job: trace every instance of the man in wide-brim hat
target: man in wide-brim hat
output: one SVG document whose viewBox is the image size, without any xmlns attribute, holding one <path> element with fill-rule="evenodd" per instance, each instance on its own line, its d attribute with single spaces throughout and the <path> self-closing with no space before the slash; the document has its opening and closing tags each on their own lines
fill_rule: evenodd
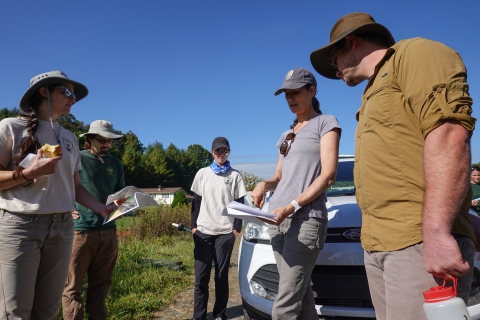
<svg viewBox="0 0 480 320">
<path fill-rule="evenodd" d="M 105 219 L 91 210 L 77 203 L 76 210 L 73 214 L 75 231 L 68 277 L 62 299 L 63 319 L 68 320 L 84 319 L 84 308 L 90 319 L 107 319 L 107 310 L 105 302 L 111 283 L 118 252 L 118 244 L 115 221 L 104 223 Z M 119 159 L 108 153 L 113 143 L 124 136 L 116 133 L 111 123 L 104 120 L 97 120 L 90 124 L 89 131 L 80 135 L 80 137 L 87 136 L 84 145 L 85 150 L 80 151 L 82 169 L 79 174 L 80 181 L 94 197 L 102 203 L 106 203 L 108 196 L 124 188 L 125 186 L 123 165 Z M 82 289 L 85 277 L 89 280 L 86 292 L 86 302 L 82 297 Z M 115 204 L 118 205 L 125 200 L 123 199 Z"/>
<path fill-rule="evenodd" d="M 360 108 L 357 113 L 355 180 L 357 201 L 362 211 L 362 243 L 370 291 L 378 320 L 413 319 L 426 319 L 422 306 L 424 299 L 422 293 L 436 285 L 440 278 L 458 277 L 457 295 L 467 301 L 472 279 L 475 235 L 468 212 L 470 204 L 469 186 L 470 152 L 470 138 L 476 121 L 471 116 L 472 100 L 469 95 L 465 67 L 458 53 L 441 43 L 422 38 L 415 38 L 395 42 L 389 30 L 365 13 L 351 13 L 338 20 L 330 31 L 330 43 L 311 53 L 310 59 L 315 70 L 326 78 L 341 79 L 350 87 L 368 79 Z"/>
</svg>

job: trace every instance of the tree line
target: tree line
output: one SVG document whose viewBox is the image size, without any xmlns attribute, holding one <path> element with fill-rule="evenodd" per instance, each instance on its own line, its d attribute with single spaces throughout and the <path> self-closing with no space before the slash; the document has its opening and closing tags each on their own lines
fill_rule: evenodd
<svg viewBox="0 0 480 320">
<path fill-rule="evenodd" d="M 210 151 L 197 144 L 189 145 L 186 150 L 178 148 L 171 142 L 166 149 L 161 142 L 152 143 L 145 147 L 140 141 L 135 133 L 131 131 L 124 133 L 118 130 L 114 130 L 116 134 L 125 135 L 122 139 L 112 144 L 109 153 L 120 159 L 124 167 L 126 185 L 131 185 L 140 188 L 152 188 L 160 186 L 165 187 L 182 187 L 185 191 L 190 192 L 190 188 L 196 173 L 198 170 L 211 164 L 213 158 Z M 62 115 L 57 118 L 58 123 L 68 130 L 72 132 L 78 137 L 89 130 L 89 125 L 76 119 L 73 115 Z M 244 172 L 243 173 L 247 190 L 252 190 L 261 179 L 255 175 Z M 16 108 L 4 108 L 0 110 L 0 120 L 7 117 L 16 117 L 20 111 Z M 85 136 L 78 138 L 80 149 L 82 149 L 85 141 Z"/>
</svg>

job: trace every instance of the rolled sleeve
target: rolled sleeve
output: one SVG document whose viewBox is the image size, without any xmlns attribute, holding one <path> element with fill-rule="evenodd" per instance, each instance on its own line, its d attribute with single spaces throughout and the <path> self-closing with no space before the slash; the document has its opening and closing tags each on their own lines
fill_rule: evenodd
<svg viewBox="0 0 480 320">
<path fill-rule="evenodd" d="M 459 80 L 449 83 L 445 83 L 434 86 L 431 93 L 422 108 L 431 111 L 422 119 L 420 119 L 420 127 L 424 138 L 434 129 L 436 128 L 446 121 L 453 121 L 457 122 L 470 132 L 474 130 L 476 119 L 471 116 L 472 110 L 471 105 L 474 103 L 468 93 L 468 84 L 464 81 Z"/>
<path fill-rule="evenodd" d="M 469 132 L 474 130 L 476 119 L 471 117 L 473 101 L 469 94 L 469 88 L 466 80 L 467 74 L 463 61 L 457 52 L 441 43 L 435 41 L 419 38 L 409 44 L 398 58 L 398 70 L 409 70 L 398 76 L 399 85 L 404 91 L 405 98 L 418 120 L 424 138 L 434 129 L 447 121 L 454 121 L 459 123 Z"/>
</svg>

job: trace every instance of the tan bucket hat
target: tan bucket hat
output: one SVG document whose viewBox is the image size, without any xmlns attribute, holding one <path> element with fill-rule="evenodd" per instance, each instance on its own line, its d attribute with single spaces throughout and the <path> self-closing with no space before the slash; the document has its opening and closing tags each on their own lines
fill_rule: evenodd
<svg viewBox="0 0 480 320">
<path fill-rule="evenodd" d="M 28 103 L 31 96 L 40 88 L 45 86 L 67 82 L 72 84 L 74 87 L 74 91 L 76 98 L 76 102 L 78 102 L 88 95 L 88 90 L 86 86 L 79 82 L 68 78 L 66 74 L 61 71 L 57 70 L 43 73 L 35 76 L 30 80 L 30 86 L 25 92 L 22 96 L 19 103 L 19 107 L 22 112 L 29 113 L 29 105 Z"/>
<path fill-rule="evenodd" d="M 372 16 L 365 13 L 357 12 L 345 15 L 336 22 L 330 33 L 330 43 L 323 47 L 312 52 L 310 56 L 310 60 L 315 70 L 321 75 L 327 78 L 334 79 L 339 79 L 336 75 L 336 70 L 326 61 L 329 59 L 331 50 L 334 45 L 350 34 L 371 33 L 382 35 L 387 39 L 389 46 L 395 45 L 395 41 L 389 30 L 381 24 L 376 23 Z"/>
<path fill-rule="evenodd" d="M 123 137 L 123 135 L 119 135 L 115 133 L 113 126 L 110 122 L 103 120 L 95 120 L 90 124 L 89 131 L 86 133 L 80 134 L 79 137 L 83 137 L 85 135 L 99 135 L 106 138 L 115 139 L 119 139 Z"/>
</svg>

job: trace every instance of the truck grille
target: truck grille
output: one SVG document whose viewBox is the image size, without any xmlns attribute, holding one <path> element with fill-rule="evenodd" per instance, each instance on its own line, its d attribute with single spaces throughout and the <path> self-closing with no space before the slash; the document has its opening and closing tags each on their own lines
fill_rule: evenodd
<svg viewBox="0 0 480 320">
<path fill-rule="evenodd" d="M 319 305 L 345 307 L 373 308 L 369 290 L 368 283 L 364 266 L 316 266 L 312 272 L 311 283 L 314 294 L 316 304 Z M 279 277 L 278 270 L 275 264 L 270 264 L 264 266 L 257 271 L 252 280 L 258 282 L 268 292 L 273 295 L 278 294 L 278 289 Z"/>
</svg>

